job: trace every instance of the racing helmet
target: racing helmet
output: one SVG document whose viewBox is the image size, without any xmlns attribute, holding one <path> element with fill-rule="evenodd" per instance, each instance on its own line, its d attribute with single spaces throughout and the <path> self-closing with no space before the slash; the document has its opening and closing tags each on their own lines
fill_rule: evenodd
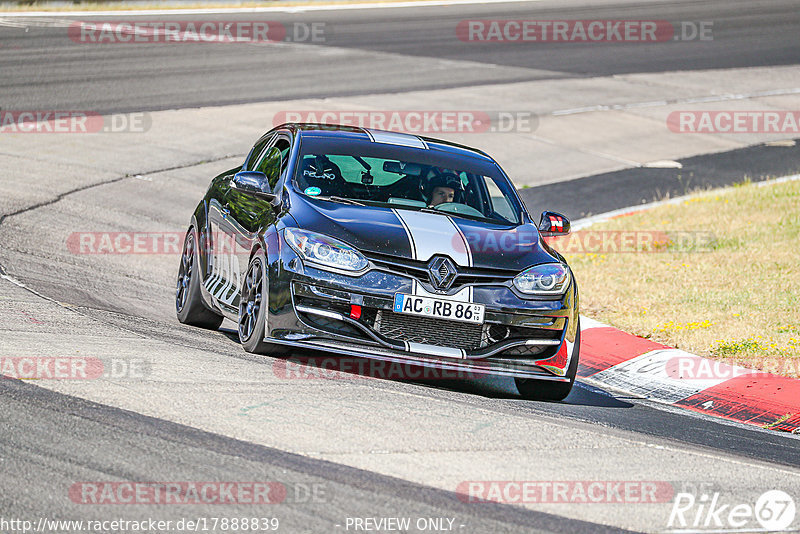
<svg viewBox="0 0 800 534">
<path fill-rule="evenodd" d="M 429 204 L 432 200 L 432 196 L 433 192 L 436 187 L 447 187 L 453 189 L 455 193 L 454 198 L 454 202 L 459 202 L 463 203 L 463 198 L 464 188 L 460 176 L 454 171 L 445 169 L 433 168 L 434 175 L 422 178 L 420 185 L 423 197 Z"/>
</svg>

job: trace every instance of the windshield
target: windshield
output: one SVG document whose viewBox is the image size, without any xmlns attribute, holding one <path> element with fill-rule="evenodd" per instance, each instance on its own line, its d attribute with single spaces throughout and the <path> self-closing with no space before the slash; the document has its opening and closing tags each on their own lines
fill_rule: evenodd
<svg viewBox="0 0 800 534">
<path fill-rule="evenodd" d="M 506 224 L 519 224 L 521 207 L 513 191 L 513 187 L 493 162 L 430 149 L 426 150 L 351 139 L 312 137 L 303 137 L 294 183 L 297 190 L 309 196 L 329 199 L 341 202 L 383 206 L 400 209 L 423 210 Z"/>
</svg>

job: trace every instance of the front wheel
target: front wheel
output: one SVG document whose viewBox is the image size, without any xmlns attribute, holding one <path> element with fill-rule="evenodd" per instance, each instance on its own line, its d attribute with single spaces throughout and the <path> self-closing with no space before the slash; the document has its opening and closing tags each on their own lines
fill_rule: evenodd
<svg viewBox="0 0 800 534">
<path fill-rule="evenodd" d="M 176 298 L 176 311 L 178 319 L 181 323 L 214 330 L 218 329 L 223 320 L 222 316 L 207 308 L 202 299 L 200 285 L 199 256 L 197 250 L 194 228 L 190 228 L 186 235 L 177 279 Z"/>
<path fill-rule="evenodd" d="M 287 348 L 264 342 L 268 301 L 268 280 L 266 266 L 266 259 L 263 251 L 259 250 L 253 257 L 250 262 L 247 273 L 242 283 L 238 319 L 238 332 L 240 341 L 245 351 L 251 353 L 277 355 L 281 355 L 288 352 Z"/>
<path fill-rule="evenodd" d="M 569 378 L 569 382 L 555 382 L 533 379 L 515 378 L 515 382 L 520 395 L 527 400 L 556 401 L 560 401 L 568 396 L 574 384 L 577 373 L 578 364 L 580 349 L 580 322 L 578 319 L 576 338 L 571 357 L 570 364 L 567 370 L 566 377 Z"/>
</svg>

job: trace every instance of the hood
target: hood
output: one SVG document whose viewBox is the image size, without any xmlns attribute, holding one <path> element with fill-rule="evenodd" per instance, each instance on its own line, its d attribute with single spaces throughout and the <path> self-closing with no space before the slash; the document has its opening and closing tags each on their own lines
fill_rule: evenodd
<svg viewBox="0 0 800 534">
<path fill-rule="evenodd" d="M 426 262 L 434 255 L 447 255 L 460 266 L 518 271 L 536 264 L 559 261 L 542 246 L 538 231 L 534 225 L 501 225 L 452 216 L 420 212 L 414 210 L 351 205 L 296 195 L 292 203 L 292 215 L 300 227 L 339 239 L 364 252 L 370 252 Z"/>
</svg>

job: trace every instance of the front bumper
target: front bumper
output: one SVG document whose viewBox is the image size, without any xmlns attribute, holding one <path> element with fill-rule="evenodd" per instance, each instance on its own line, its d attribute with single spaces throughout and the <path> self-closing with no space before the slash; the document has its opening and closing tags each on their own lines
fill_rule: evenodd
<svg viewBox="0 0 800 534">
<path fill-rule="evenodd" d="M 281 310 L 271 310 L 267 340 L 272 343 L 399 363 L 405 363 L 454 371 L 568 382 L 567 371 L 571 362 L 577 322 L 577 293 L 573 284 L 562 298 L 555 300 L 524 300 L 502 285 L 473 285 L 472 302 L 485 304 L 486 310 L 483 325 L 404 315 L 392 312 L 395 293 L 413 293 L 417 281 L 411 277 L 374 268 L 359 276 L 347 276 L 303 265 L 297 257 L 285 262 L 280 287 L 285 303 Z"/>
</svg>

